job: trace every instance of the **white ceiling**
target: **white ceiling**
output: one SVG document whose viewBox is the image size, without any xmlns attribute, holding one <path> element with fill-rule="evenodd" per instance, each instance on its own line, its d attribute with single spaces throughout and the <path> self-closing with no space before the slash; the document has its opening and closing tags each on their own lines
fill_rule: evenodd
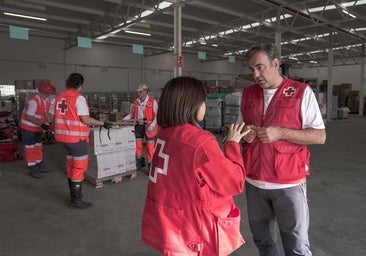
<svg viewBox="0 0 366 256">
<path fill-rule="evenodd" d="M 182 33 L 183 53 L 197 54 L 198 50 L 206 52 L 207 60 L 225 59 L 229 55 L 234 55 L 238 58 L 242 58 L 243 52 L 255 43 L 274 43 L 276 32 L 281 38 L 283 62 L 289 63 L 293 66 L 317 66 L 328 65 L 328 49 L 332 46 L 335 65 L 342 65 L 360 63 L 366 36 L 366 0 L 353 1 L 349 0 L 205 0 L 169 0 L 173 4 L 162 10 L 162 1 L 150 0 L 0 0 L 0 33 L 8 33 L 10 25 L 29 28 L 30 35 L 57 38 L 65 40 L 65 48 L 76 46 L 77 36 L 93 38 L 93 42 L 131 46 L 133 44 L 144 44 L 144 54 L 148 56 L 170 51 L 174 45 L 174 5 L 182 5 Z M 4 15 L 4 12 L 47 18 L 46 22 Z M 137 35 L 125 32 L 129 30 L 151 34 L 151 36 Z M 113 35 L 108 34 L 118 29 L 122 29 Z M 96 39 L 104 35 L 110 35 L 104 39 Z M 152 12 L 146 17 L 147 10 Z"/>
</svg>

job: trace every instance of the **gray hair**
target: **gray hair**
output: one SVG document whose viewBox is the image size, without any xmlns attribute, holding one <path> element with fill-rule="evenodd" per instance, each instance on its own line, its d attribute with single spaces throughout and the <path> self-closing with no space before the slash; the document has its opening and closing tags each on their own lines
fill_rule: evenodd
<svg viewBox="0 0 366 256">
<path fill-rule="evenodd" d="M 270 61 L 273 61 L 276 57 L 280 62 L 280 58 L 279 53 L 276 46 L 273 44 L 260 44 L 254 46 L 245 53 L 244 57 L 247 62 L 258 52 L 264 52 L 268 57 Z"/>
</svg>

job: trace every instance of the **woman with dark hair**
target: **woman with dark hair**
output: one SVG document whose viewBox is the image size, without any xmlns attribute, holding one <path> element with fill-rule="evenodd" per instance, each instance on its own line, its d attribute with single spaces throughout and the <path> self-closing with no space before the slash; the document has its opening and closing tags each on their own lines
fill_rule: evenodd
<svg viewBox="0 0 366 256">
<path fill-rule="evenodd" d="M 103 126 L 107 129 L 111 128 L 112 124 L 107 122 L 102 122 L 89 116 L 89 109 L 85 97 L 80 93 L 84 80 L 83 76 L 78 73 L 71 73 L 66 82 L 66 90 L 62 92 L 56 97 L 54 110 L 55 124 L 55 140 L 62 143 L 62 145 L 67 161 L 66 173 L 68 180 L 71 198 L 71 206 L 74 208 L 78 208 L 83 209 L 91 207 L 92 203 L 83 201 L 81 200 L 82 182 L 88 166 L 88 157 L 89 151 L 88 146 L 89 140 L 90 126 Z"/>
<path fill-rule="evenodd" d="M 157 135 L 155 150 L 149 175 L 149 181 L 142 222 L 142 239 L 146 244 L 165 255 L 228 255 L 242 245 L 244 241 L 240 233 L 240 212 L 233 200 L 233 196 L 239 194 L 243 191 L 245 178 L 245 171 L 238 143 L 248 131 L 242 131 L 244 124 L 231 125 L 224 147 L 225 155 L 221 150 L 216 138 L 210 133 L 200 128 L 198 123 L 203 120 L 206 109 L 206 96 L 203 83 L 195 78 L 187 77 L 179 77 L 168 81 L 163 90 L 159 103 L 157 117 L 158 124 L 161 128 Z"/>
</svg>

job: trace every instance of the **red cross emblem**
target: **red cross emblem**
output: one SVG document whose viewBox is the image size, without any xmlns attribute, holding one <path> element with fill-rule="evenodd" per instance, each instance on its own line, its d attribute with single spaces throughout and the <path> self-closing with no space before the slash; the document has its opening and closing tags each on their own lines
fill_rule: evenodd
<svg viewBox="0 0 366 256">
<path fill-rule="evenodd" d="M 290 97 L 291 96 L 295 93 L 296 89 L 295 88 L 291 86 L 292 87 L 285 88 L 283 92 L 283 93 L 286 97 Z"/>
<path fill-rule="evenodd" d="M 65 98 L 62 98 L 60 103 L 59 101 L 57 104 L 57 110 L 59 110 L 61 114 L 65 114 L 68 109 L 68 106 Z"/>
<path fill-rule="evenodd" d="M 157 180 L 158 174 L 165 175 L 169 174 L 168 173 L 169 155 L 168 155 L 163 152 L 165 144 L 165 141 L 160 139 L 157 139 L 154 150 L 157 154 L 153 156 L 155 157 L 159 157 L 159 158 L 157 162 L 158 163 L 163 165 L 161 167 L 155 166 L 155 168 L 150 170 L 149 171 L 149 180 L 154 183 L 157 183 Z"/>
</svg>

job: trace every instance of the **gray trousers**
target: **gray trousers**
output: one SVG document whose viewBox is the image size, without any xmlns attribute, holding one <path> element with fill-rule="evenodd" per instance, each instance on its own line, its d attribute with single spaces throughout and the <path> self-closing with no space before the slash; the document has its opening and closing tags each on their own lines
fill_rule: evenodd
<svg viewBox="0 0 366 256">
<path fill-rule="evenodd" d="M 275 189 L 271 190 L 258 188 L 246 182 L 246 193 L 248 208 L 248 216 L 250 228 L 253 235 L 253 239 L 259 251 L 261 256 L 279 256 L 277 244 L 277 233 L 276 222 L 278 226 L 284 251 L 286 256 L 300 255 L 311 256 L 310 246 L 308 237 L 309 219 L 309 212 L 306 193 L 306 184 L 302 184 L 297 186 L 284 189 Z"/>
</svg>

